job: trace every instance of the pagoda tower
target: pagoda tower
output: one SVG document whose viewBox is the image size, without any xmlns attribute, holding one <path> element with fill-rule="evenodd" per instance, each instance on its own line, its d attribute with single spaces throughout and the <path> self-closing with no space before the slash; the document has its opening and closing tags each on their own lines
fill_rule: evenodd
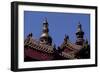
<svg viewBox="0 0 100 73">
<path fill-rule="evenodd" d="M 84 33 L 82 29 L 82 24 L 81 26 L 80 21 L 77 27 L 76 38 L 77 36 L 76 43 L 78 45 L 83 45 L 84 39 Z"/>
<path fill-rule="evenodd" d="M 50 35 L 49 34 L 49 30 L 48 25 L 49 25 L 46 17 L 45 20 L 43 22 L 43 26 L 42 35 L 40 37 L 40 42 L 41 44 L 52 45 L 52 39 Z"/>
</svg>

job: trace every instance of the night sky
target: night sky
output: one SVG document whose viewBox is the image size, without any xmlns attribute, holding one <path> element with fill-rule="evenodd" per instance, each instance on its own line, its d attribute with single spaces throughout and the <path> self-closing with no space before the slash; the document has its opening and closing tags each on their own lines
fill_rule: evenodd
<svg viewBox="0 0 100 73">
<path fill-rule="evenodd" d="M 69 37 L 69 38 L 71 42 L 75 43 L 76 39 L 76 35 L 75 35 L 77 28 L 78 23 L 80 22 L 82 26 L 82 28 L 85 34 L 84 35 L 85 40 L 87 38 L 90 44 L 90 15 L 88 14 L 70 13 L 66 13 L 50 12 L 44 12 L 28 11 L 24 11 L 24 38 L 26 38 L 29 33 L 33 33 L 33 36 L 37 39 L 39 39 L 42 33 L 43 21 L 45 20 L 45 16 L 47 18 L 49 25 L 49 33 L 53 40 L 53 44 L 54 43 L 57 45 L 55 46 L 60 46 L 63 41 L 65 34 L 70 36 Z"/>
</svg>

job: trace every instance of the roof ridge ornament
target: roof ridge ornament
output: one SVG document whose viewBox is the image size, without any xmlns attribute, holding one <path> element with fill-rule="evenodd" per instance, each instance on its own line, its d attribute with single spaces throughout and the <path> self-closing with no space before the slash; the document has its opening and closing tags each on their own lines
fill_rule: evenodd
<svg viewBox="0 0 100 73">
<path fill-rule="evenodd" d="M 43 22 L 44 24 L 48 23 L 47 18 L 48 17 L 45 17 Z"/>
</svg>

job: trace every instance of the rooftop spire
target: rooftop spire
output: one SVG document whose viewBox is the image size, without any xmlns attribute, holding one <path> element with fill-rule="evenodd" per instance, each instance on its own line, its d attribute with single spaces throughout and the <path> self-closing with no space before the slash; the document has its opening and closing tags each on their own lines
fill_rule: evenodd
<svg viewBox="0 0 100 73">
<path fill-rule="evenodd" d="M 82 26 L 80 22 L 79 21 L 77 28 L 77 32 L 81 32 L 82 30 Z"/>
<path fill-rule="evenodd" d="M 45 17 L 43 23 L 44 24 L 48 24 L 47 17 Z"/>
<path fill-rule="evenodd" d="M 45 17 L 44 21 L 43 22 L 42 36 L 41 34 L 40 39 L 41 43 L 43 43 L 51 45 L 52 43 L 52 39 L 49 35 L 49 31 L 47 18 Z"/>
<path fill-rule="evenodd" d="M 43 22 L 43 28 L 41 37 L 45 36 L 46 37 L 50 36 L 49 35 L 48 32 L 49 32 L 47 19 L 45 16 L 45 20 Z"/>
<path fill-rule="evenodd" d="M 76 44 L 78 45 L 82 45 L 84 40 L 83 36 L 84 38 L 84 32 L 83 32 L 81 23 L 79 22 L 77 27 L 76 38 L 77 36 Z"/>
</svg>

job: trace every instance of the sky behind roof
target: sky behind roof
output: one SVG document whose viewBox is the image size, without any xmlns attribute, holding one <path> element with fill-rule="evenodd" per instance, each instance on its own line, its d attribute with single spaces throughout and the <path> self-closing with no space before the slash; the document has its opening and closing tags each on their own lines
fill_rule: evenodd
<svg viewBox="0 0 100 73">
<path fill-rule="evenodd" d="M 44 12 L 28 11 L 24 11 L 24 38 L 26 38 L 29 33 L 33 33 L 33 36 L 37 39 L 39 39 L 42 33 L 43 23 L 43 22 L 45 18 L 46 17 L 48 21 L 49 25 L 49 33 L 53 40 L 53 44 L 54 43 L 57 45 L 55 46 L 60 46 L 64 39 L 65 34 L 70 36 L 69 37 L 69 38 L 71 42 L 75 43 L 76 39 L 76 35 L 75 34 L 77 30 L 77 26 L 79 22 L 81 23 L 82 27 L 83 30 L 85 34 L 84 35 L 84 39 L 86 39 L 87 38 L 90 43 L 90 15 L 88 14 L 70 13 L 66 13 L 50 12 Z"/>
</svg>

